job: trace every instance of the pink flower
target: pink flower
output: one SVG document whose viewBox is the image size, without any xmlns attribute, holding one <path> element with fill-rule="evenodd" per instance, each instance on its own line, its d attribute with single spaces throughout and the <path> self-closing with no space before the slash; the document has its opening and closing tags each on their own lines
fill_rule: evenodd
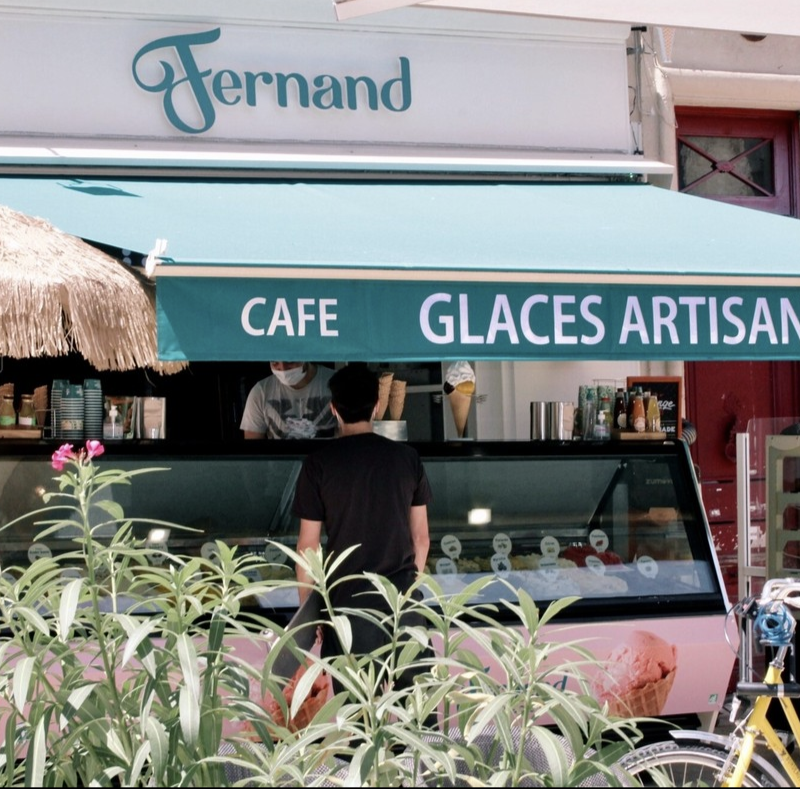
<svg viewBox="0 0 800 789">
<path fill-rule="evenodd" d="M 52 467 L 58 471 L 62 471 L 65 463 L 76 458 L 72 444 L 64 444 L 52 455 Z"/>
<path fill-rule="evenodd" d="M 100 441 L 96 440 L 90 440 L 86 442 L 86 455 L 88 459 L 102 455 L 105 452 L 104 447 Z"/>
</svg>

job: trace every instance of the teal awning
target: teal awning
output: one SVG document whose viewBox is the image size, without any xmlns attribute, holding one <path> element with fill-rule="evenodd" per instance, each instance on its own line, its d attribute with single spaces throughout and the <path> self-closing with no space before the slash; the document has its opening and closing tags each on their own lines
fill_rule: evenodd
<svg viewBox="0 0 800 789">
<path fill-rule="evenodd" d="M 165 260 L 157 269 L 160 356 L 164 359 L 235 361 L 299 358 L 321 360 L 576 359 L 795 359 L 800 357 L 800 221 L 633 183 L 584 183 L 333 180 L 315 181 L 0 177 L 0 203 L 46 219 L 63 230 L 87 240 L 144 253 L 166 238 Z"/>
</svg>

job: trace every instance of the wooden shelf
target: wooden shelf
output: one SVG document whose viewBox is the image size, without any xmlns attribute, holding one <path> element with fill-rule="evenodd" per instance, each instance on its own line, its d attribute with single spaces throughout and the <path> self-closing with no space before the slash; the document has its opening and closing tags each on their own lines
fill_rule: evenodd
<svg viewBox="0 0 800 789">
<path fill-rule="evenodd" d="M 610 437 L 614 440 L 621 440 L 625 441 L 629 440 L 638 441 L 661 441 L 666 440 L 667 436 L 666 432 L 647 432 L 625 431 L 617 429 L 612 429 Z"/>
<path fill-rule="evenodd" d="M 0 428 L 0 439 L 4 438 L 17 439 L 40 439 L 42 436 L 42 428 L 6 427 L 8 428 Z"/>
</svg>

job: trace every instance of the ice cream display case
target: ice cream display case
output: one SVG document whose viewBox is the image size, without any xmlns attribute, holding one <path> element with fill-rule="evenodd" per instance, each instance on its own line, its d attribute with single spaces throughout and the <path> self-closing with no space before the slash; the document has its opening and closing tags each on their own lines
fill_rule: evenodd
<svg viewBox="0 0 800 789">
<path fill-rule="evenodd" d="M 580 598 L 547 627 L 553 640 L 588 639 L 587 647 L 615 668 L 595 678 L 597 698 L 614 699 L 623 714 L 676 715 L 691 713 L 713 717 L 721 706 L 735 658 L 735 625 L 726 637 L 727 600 L 687 446 L 678 440 L 653 442 L 575 441 L 459 442 L 415 444 L 424 461 L 434 495 L 429 511 L 431 546 L 427 568 L 446 594 L 456 593 L 479 576 L 494 578 L 474 603 L 496 603 L 502 620 L 502 601 L 525 589 L 540 605 L 572 594 Z M 136 477 L 132 485 L 114 488 L 113 495 L 129 518 L 168 520 L 196 531 L 172 530 L 166 537 L 168 548 L 181 554 L 200 555 L 217 539 L 276 561 L 284 556 L 271 542 L 295 546 L 298 524 L 291 512 L 294 485 L 303 457 L 320 443 L 306 440 L 216 444 L 159 442 L 108 442 L 105 454 L 96 461 L 100 467 L 130 469 L 159 467 L 166 470 Z M 0 446 L 0 520 L 3 525 L 38 508 L 44 491 L 56 489 L 50 459 L 55 443 Z M 38 556 L 71 551 L 69 536 L 36 538 L 42 527 L 28 516 L 0 534 L 1 567 L 23 566 Z M 297 607 L 296 591 L 279 589 L 253 601 L 287 622 Z M 292 566 L 275 563 L 271 577 L 293 577 Z M 713 666 L 713 676 L 703 676 L 703 666 Z"/>
</svg>

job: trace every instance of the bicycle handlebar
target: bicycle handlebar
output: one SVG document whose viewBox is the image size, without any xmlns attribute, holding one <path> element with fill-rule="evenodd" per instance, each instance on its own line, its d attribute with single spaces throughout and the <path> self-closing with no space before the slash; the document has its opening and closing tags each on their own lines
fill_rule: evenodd
<svg viewBox="0 0 800 789">
<path fill-rule="evenodd" d="M 792 578 L 777 578 L 766 581 L 759 599 L 759 606 L 763 606 L 773 601 L 779 601 L 794 609 L 800 609 L 800 578 L 796 579 Z"/>
</svg>

